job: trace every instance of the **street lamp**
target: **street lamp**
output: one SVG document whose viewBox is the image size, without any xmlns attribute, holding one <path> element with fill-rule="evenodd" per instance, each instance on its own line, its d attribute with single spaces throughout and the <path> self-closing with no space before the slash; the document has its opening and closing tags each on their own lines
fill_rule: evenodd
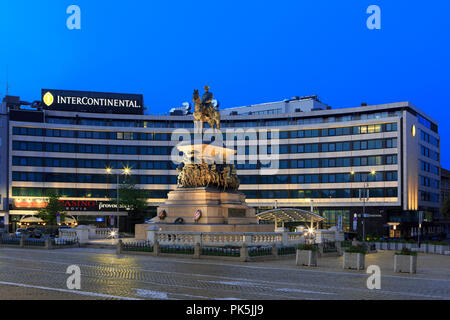
<svg viewBox="0 0 450 320">
<path fill-rule="evenodd" d="M 369 198 L 368 189 L 369 185 L 368 178 L 369 175 L 363 175 L 363 177 L 364 177 L 362 182 L 364 183 L 363 188 L 363 195 L 361 195 L 361 189 L 359 189 L 360 191 L 360 202 L 362 199 L 363 203 L 362 223 L 363 227 L 363 242 L 365 243 L 366 238 L 365 235 L 365 219 L 366 211 L 365 213 L 366 202 Z M 377 171 L 373 170 L 369 174 L 375 176 Z M 353 171 L 350 172 L 352 176 L 356 173 Z"/>
<path fill-rule="evenodd" d="M 117 225 L 118 231 L 120 227 L 119 210 L 119 173 L 118 171 L 114 172 L 114 170 L 112 168 L 108 167 L 107 169 L 106 167 L 106 172 L 108 175 L 112 174 L 116 174 L 116 202 L 117 221 Z M 128 167 L 123 167 L 121 174 L 126 175 L 126 176 L 131 175 L 131 169 Z"/>
</svg>

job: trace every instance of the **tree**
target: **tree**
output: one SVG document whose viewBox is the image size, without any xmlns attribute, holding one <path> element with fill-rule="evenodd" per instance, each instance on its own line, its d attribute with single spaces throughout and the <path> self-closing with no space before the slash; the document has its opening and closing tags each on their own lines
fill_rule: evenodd
<svg viewBox="0 0 450 320">
<path fill-rule="evenodd" d="M 148 197 L 146 191 L 137 187 L 134 181 L 131 177 L 126 177 L 124 182 L 119 186 L 119 206 L 127 208 L 128 214 L 128 219 L 131 227 L 138 223 L 143 223 L 147 209 L 147 203 L 146 201 Z"/>
<path fill-rule="evenodd" d="M 440 209 L 441 215 L 446 218 L 450 218 L 450 197 L 447 197 L 444 201 Z"/>
<path fill-rule="evenodd" d="M 48 195 L 47 204 L 44 208 L 39 209 L 38 213 L 38 217 L 42 219 L 47 225 L 56 226 L 58 221 L 58 215 L 60 219 L 60 223 L 63 223 L 65 220 L 65 215 L 64 204 L 60 203 L 58 195 L 54 191 L 50 191 Z"/>
</svg>

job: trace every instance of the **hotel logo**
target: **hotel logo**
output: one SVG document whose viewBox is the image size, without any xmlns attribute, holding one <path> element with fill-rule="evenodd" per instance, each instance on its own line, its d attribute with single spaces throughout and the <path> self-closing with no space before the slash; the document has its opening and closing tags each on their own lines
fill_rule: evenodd
<svg viewBox="0 0 450 320">
<path fill-rule="evenodd" d="M 47 106 L 51 106 L 53 104 L 54 100 L 54 99 L 53 95 L 49 92 L 47 92 L 43 97 L 43 101 Z"/>
<path fill-rule="evenodd" d="M 60 90 L 42 89 L 42 102 L 44 107 L 50 110 L 61 111 L 86 112 L 101 113 L 130 114 L 143 114 L 143 96 L 136 94 L 106 93 L 97 92 L 75 91 Z"/>
</svg>

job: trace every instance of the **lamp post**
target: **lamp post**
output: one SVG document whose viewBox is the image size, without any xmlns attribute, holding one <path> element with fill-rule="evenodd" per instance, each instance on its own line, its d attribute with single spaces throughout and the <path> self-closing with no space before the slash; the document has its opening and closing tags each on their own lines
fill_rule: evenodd
<svg viewBox="0 0 450 320">
<path fill-rule="evenodd" d="M 117 227 L 119 231 L 120 225 L 119 206 L 119 172 L 114 172 L 113 169 L 110 168 L 106 168 L 106 171 L 108 175 L 112 174 L 116 174 L 116 202 L 117 222 Z M 126 175 L 126 176 L 131 174 L 131 169 L 127 167 L 124 167 L 122 170 L 121 174 Z"/>
<path fill-rule="evenodd" d="M 364 244 L 366 240 L 365 233 L 365 225 L 366 205 L 366 200 L 367 202 L 369 198 L 368 189 L 369 185 L 368 178 L 369 174 L 375 176 L 377 172 L 373 170 L 368 174 L 363 176 L 364 178 L 362 182 L 364 183 L 363 188 L 363 195 L 361 195 L 361 189 L 359 189 L 360 191 L 360 202 L 362 199 L 363 203 L 362 223 L 363 227 L 363 242 Z M 350 175 L 354 176 L 355 172 L 353 170 Z"/>
</svg>

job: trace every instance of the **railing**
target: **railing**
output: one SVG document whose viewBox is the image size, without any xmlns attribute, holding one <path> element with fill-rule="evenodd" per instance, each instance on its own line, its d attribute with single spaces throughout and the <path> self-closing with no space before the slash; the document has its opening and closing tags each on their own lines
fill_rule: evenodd
<svg viewBox="0 0 450 320">
<path fill-rule="evenodd" d="M 328 242 L 332 242 L 336 241 L 336 232 L 334 231 L 323 230 L 319 230 L 315 232 L 315 242 L 317 243 Z"/>
<path fill-rule="evenodd" d="M 192 246 L 165 245 L 161 245 L 160 247 L 160 251 L 161 253 L 176 254 L 188 254 L 193 255 L 194 253 L 194 247 Z"/>
<path fill-rule="evenodd" d="M 71 229 L 60 229 L 59 232 L 59 238 L 66 238 L 68 239 L 77 238 L 77 232 L 75 230 Z"/>
<path fill-rule="evenodd" d="M 157 241 L 161 244 L 195 244 L 195 235 L 198 235 L 198 233 L 180 232 L 158 232 L 157 231 L 156 236 Z"/>
<path fill-rule="evenodd" d="M 211 233 L 187 232 L 151 231 L 154 235 L 154 240 L 164 245 L 172 245 L 176 244 L 183 245 L 195 245 L 197 242 L 203 246 L 241 246 L 245 244 L 249 246 L 280 245 L 293 245 L 306 242 L 302 233 L 250 233 Z"/>
<path fill-rule="evenodd" d="M 112 233 L 118 234 L 118 229 L 116 228 L 95 228 L 93 233 L 90 232 L 89 237 L 91 239 L 106 239 L 111 237 L 112 235 Z"/>
<path fill-rule="evenodd" d="M 7 234 L 2 234 L 1 241 L 2 244 L 13 245 L 20 245 L 20 238 L 13 236 L 11 236 Z"/>
<path fill-rule="evenodd" d="M 337 249 L 336 242 L 332 242 L 326 241 L 322 243 L 323 245 L 323 253 L 333 253 L 338 251 Z"/>
<path fill-rule="evenodd" d="M 23 240 L 24 246 L 41 247 L 45 247 L 46 243 L 46 240 L 44 239 L 34 239 L 28 238 Z"/>
<path fill-rule="evenodd" d="M 130 241 L 128 242 L 123 242 L 122 247 L 123 251 L 142 252 L 153 252 L 153 245 L 151 242 L 147 241 Z"/>
<path fill-rule="evenodd" d="M 282 246 L 277 248 L 278 252 L 278 255 L 282 256 L 287 255 L 296 254 L 297 247 L 295 246 Z"/>
<path fill-rule="evenodd" d="M 56 238 L 51 240 L 52 245 L 56 247 L 73 246 L 78 244 L 78 239 L 77 237 L 73 237 L 71 238 Z"/>
<path fill-rule="evenodd" d="M 208 256 L 221 256 L 236 257 L 240 257 L 240 248 L 226 247 L 202 247 L 201 250 L 201 255 Z"/>
<path fill-rule="evenodd" d="M 272 247 L 268 246 L 264 246 L 260 247 L 249 247 L 248 250 L 248 254 L 250 257 L 263 256 L 268 256 L 272 255 Z"/>
</svg>

